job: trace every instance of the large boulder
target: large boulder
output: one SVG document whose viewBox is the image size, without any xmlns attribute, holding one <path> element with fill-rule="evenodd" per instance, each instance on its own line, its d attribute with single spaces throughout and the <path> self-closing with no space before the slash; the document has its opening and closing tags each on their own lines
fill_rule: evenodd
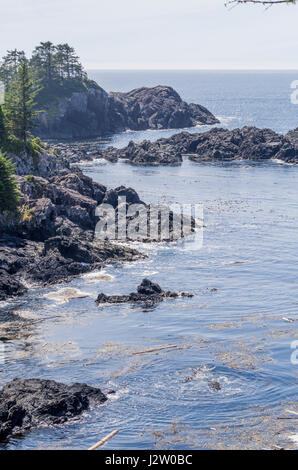
<svg viewBox="0 0 298 470">
<path fill-rule="evenodd" d="M 6 384 L 0 392 L 0 442 L 11 436 L 23 434 L 37 427 L 58 425 L 63 424 L 87 410 L 91 402 L 99 404 L 104 403 L 107 399 L 100 389 L 77 383 L 70 386 L 50 380 L 32 379 L 23 380 L 18 378 Z"/>
<path fill-rule="evenodd" d="M 147 306 L 152 306 L 162 301 L 166 298 L 177 298 L 178 296 L 187 297 L 192 297 L 193 295 L 189 293 L 185 292 L 164 291 L 159 285 L 146 278 L 144 278 L 141 283 L 137 288 L 137 292 L 134 292 L 127 295 L 107 295 L 101 292 L 97 297 L 96 301 L 97 305 L 104 304 L 139 303 L 144 304 Z"/>
</svg>

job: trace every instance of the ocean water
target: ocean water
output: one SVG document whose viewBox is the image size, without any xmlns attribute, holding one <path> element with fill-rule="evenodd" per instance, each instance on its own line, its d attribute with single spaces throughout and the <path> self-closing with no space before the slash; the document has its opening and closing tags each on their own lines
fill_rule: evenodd
<svg viewBox="0 0 298 470">
<path fill-rule="evenodd" d="M 15 377 L 41 377 L 69 383 L 82 382 L 99 387 L 105 392 L 116 390 L 104 405 L 94 408 L 77 420 L 63 427 L 40 429 L 0 445 L 4 449 L 86 449 L 113 429 L 119 429 L 119 434 L 105 445 L 106 449 L 274 448 L 274 446 L 296 448 L 297 421 L 279 418 L 293 416 L 288 411 L 298 411 L 297 394 L 298 366 L 295 362 L 294 343 L 297 339 L 298 303 L 297 293 L 298 167 L 274 162 L 264 164 L 245 162 L 197 164 L 186 159 L 180 167 L 134 167 L 122 162 L 112 164 L 100 161 L 82 166 L 84 172 L 97 181 L 113 188 L 122 184 L 133 187 L 145 202 L 182 203 L 202 203 L 204 208 L 204 246 L 181 240 L 171 244 L 137 244 L 138 248 L 148 255 L 148 259 L 120 265 L 108 265 L 103 272 L 95 272 L 76 279 L 69 283 L 42 289 L 35 288 L 18 300 L 0 306 L 0 336 L 5 345 L 4 361 L 0 366 L 0 387 Z M 290 84 L 295 77 L 295 72 L 240 72 L 99 72 L 93 75 L 106 89 L 121 90 L 164 83 L 175 87 L 187 101 L 200 102 L 221 118 L 224 125 L 230 128 L 250 124 L 285 132 L 297 126 L 297 108 L 289 102 Z M 96 306 L 94 301 L 98 293 L 128 293 L 136 289 L 143 277 L 148 277 L 166 289 L 190 291 L 195 294 L 193 298 L 169 299 L 151 308 L 127 305 Z M 130 140 L 153 139 L 175 132 L 167 131 L 128 132 L 114 136 L 106 143 L 121 146 Z M 221 388 L 216 391 L 211 387 L 217 381 Z"/>
</svg>

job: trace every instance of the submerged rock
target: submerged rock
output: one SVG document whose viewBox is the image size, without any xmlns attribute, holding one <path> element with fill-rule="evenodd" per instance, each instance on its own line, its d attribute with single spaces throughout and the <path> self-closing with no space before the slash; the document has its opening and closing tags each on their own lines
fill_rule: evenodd
<svg viewBox="0 0 298 470">
<path fill-rule="evenodd" d="M 79 415 L 88 408 L 91 402 L 99 404 L 105 402 L 107 398 L 100 389 L 79 383 L 69 386 L 51 380 L 31 379 L 23 380 L 18 378 L 6 384 L 0 392 L 0 441 L 14 435 L 22 434 L 38 427 L 56 425 L 62 424 Z"/>
<path fill-rule="evenodd" d="M 99 294 L 96 300 L 96 304 L 103 304 L 108 303 L 112 304 L 125 303 L 136 303 L 140 302 L 149 305 L 153 305 L 160 302 L 166 298 L 177 298 L 178 296 L 182 296 L 180 293 L 172 291 L 165 291 L 156 283 L 154 283 L 148 279 L 145 278 L 137 288 L 137 292 L 126 295 L 107 295 L 103 293 Z M 193 294 L 183 292 L 183 296 L 184 297 L 193 297 Z"/>
<path fill-rule="evenodd" d="M 221 384 L 217 381 L 209 381 L 208 384 L 209 388 L 213 391 L 220 391 L 221 389 Z"/>
</svg>

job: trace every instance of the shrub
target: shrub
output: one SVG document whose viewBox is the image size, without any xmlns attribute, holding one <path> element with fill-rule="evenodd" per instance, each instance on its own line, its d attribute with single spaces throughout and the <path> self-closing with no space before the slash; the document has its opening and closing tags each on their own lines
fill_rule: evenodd
<svg viewBox="0 0 298 470">
<path fill-rule="evenodd" d="M 15 168 L 11 161 L 4 156 L 6 155 L 0 154 L 0 212 L 7 211 L 14 211 L 17 207 L 19 202 L 20 196 L 19 188 L 16 182 L 14 175 Z"/>
</svg>

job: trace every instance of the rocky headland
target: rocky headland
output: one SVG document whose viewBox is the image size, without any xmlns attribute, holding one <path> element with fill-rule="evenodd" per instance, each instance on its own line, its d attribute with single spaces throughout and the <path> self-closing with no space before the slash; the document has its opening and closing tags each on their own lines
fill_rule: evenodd
<svg viewBox="0 0 298 470">
<path fill-rule="evenodd" d="M 108 93 L 97 85 L 86 90 L 72 93 L 71 96 L 53 102 L 38 116 L 36 128 L 34 133 L 44 139 L 66 139 L 100 137 L 129 129 L 133 130 L 183 128 L 206 124 L 211 125 L 219 122 L 217 118 L 203 106 L 196 104 L 188 104 L 182 100 L 178 93 L 172 88 L 168 86 L 158 86 L 151 88 L 139 88 L 126 93 L 114 92 Z"/>
</svg>

